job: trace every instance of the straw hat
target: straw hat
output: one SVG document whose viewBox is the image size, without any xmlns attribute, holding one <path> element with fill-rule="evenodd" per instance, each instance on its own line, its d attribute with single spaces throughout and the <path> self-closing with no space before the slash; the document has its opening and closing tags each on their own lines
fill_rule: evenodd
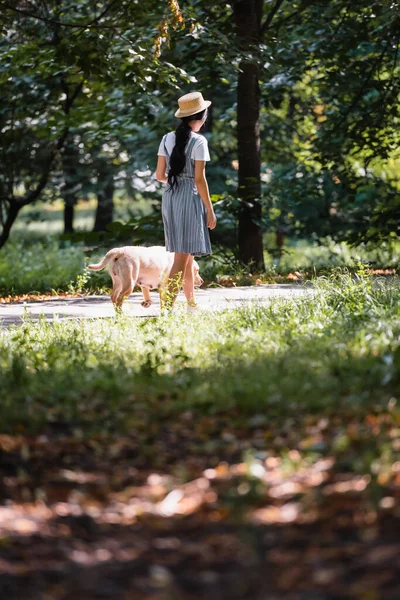
<svg viewBox="0 0 400 600">
<path fill-rule="evenodd" d="M 190 116 L 195 114 L 204 110 L 211 105 L 211 101 L 205 100 L 200 92 L 193 92 L 185 95 L 179 98 L 178 101 L 179 109 L 175 113 L 175 117 L 181 118 Z"/>
</svg>

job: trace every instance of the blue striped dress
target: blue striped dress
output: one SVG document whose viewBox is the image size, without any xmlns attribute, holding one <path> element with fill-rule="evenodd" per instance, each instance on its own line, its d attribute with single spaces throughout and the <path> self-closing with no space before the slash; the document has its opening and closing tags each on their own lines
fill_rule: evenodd
<svg viewBox="0 0 400 600">
<path fill-rule="evenodd" d="M 195 162 L 192 156 L 192 151 L 199 136 L 191 134 L 185 150 L 186 158 L 185 168 L 177 178 L 178 184 L 172 191 L 167 183 L 162 199 L 162 215 L 164 228 L 166 251 L 192 254 L 194 256 L 205 256 L 212 252 L 206 214 L 206 210 L 194 183 L 195 167 Z M 164 150 L 167 166 L 166 170 L 168 173 L 170 156 L 166 142 L 166 135 L 159 146 Z"/>
</svg>

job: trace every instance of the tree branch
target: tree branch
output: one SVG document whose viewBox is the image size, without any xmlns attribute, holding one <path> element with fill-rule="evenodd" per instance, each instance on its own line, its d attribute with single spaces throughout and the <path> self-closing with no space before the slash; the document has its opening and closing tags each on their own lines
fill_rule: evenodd
<svg viewBox="0 0 400 600">
<path fill-rule="evenodd" d="M 294 18 L 302 14 L 302 12 L 301 10 L 297 10 L 283 18 L 278 20 L 279 21 L 274 22 L 274 28 L 278 29 L 284 24 L 288 22 Z"/>
<path fill-rule="evenodd" d="M 100 15 L 88 23 L 84 24 L 63 22 L 47 18 L 28 11 L 23 10 L 11 5 L 7 2 L 4 1 L 0 3 L 8 10 L 21 14 L 27 17 L 30 17 L 48 24 L 56 25 L 64 27 L 81 29 L 96 28 L 114 28 L 114 25 L 109 25 L 97 24 L 99 20 L 103 18 L 109 11 L 114 5 L 121 2 L 121 0 L 112 0 L 108 6 L 104 10 Z"/>
<path fill-rule="evenodd" d="M 53 163 L 58 151 L 62 148 L 67 138 L 69 132 L 69 128 L 67 126 L 58 139 L 56 144 L 49 154 L 46 165 L 42 173 L 40 180 L 36 187 L 32 190 L 26 193 L 26 195 L 19 199 L 16 199 L 18 206 L 22 207 L 32 203 L 37 199 L 44 188 L 47 184 L 49 176 Z"/>
<path fill-rule="evenodd" d="M 69 96 L 68 102 L 66 105 L 66 112 L 69 113 L 71 107 L 76 98 L 82 89 L 83 87 L 84 82 L 82 81 L 81 83 L 77 85 L 77 86 L 70 97 Z"/>
<path fill-rule="evenodd" d="M 47 184 L 50 172 L 55 158 L 57 154 L 63 147 L 67 138 L 69 131 L 68 125 L 58 139 L 53 149 L 50 151 L 49 156 L 41 177 L 35 189 L 30 191 L 23 197 L 17 200 L 18 205 L 23 206 L 27 205 L 35 201 L 39 196 L 41 192 Z M 78 84 L 72 94 L 68 99 L 68 104 L 66 107 L 66 114 L 68 114 L 71 107 L 83 86 L 84 82 Z"/>
<path fill-rule="evenodd" d="M 261 24 L 260 33 L 261 38 L 268 30 L 276 14 L 285 1 L 286 0 L 276 0 L 275 4 L 270 11 L 266 19 L 262 25 Z"/>
<path fill-rule="evenodd" d="M 376 70 L 383 60 L 387 50 L 387 47 L 385 46 L 379 56 L 377 57 L 368 73 L 367 74 L 358 92 L 353 99 L 350 105 L 340 121 L 339 126 L 345 121 L 350 114 L 356 107 L 364 92 L 366 87 L 370 81 L 374 74 Z"/>
</svg>

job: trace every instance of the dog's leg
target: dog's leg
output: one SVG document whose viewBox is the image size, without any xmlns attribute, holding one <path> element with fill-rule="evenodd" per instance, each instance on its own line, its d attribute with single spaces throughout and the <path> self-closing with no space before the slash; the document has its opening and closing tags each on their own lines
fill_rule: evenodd
<svg viewBox="0 0 400 600">
<path fill-rule="evenodd" d="M 116 304 L 118 310 L 121 310 L 124 300 L 129 297 L 133 290 L 134 284 L 135 283 L 128 282 L 130 283 L 126 285 L 121 287 L 121 290 L 117 299 Z"/>
<path fill-rule="evenodd" d="M 116 307 L 117 302 L 118 298 L 119 297 L 122 290 L 122 282 L 119 277 L 112 272 L 110 269 L 110 273 L 112 278 L 113 287 L 111 296 L 111 300 L 114 306 Z"/>
<path fill-rule="evenodd" d="M 121 290 L 117 299 L 116 304 L 117 310 L 121 311 L 124 300 L 131 294 L 133 290 L 138 276 L 139 270 L 139 263 L 127 261 L 123 256 L 119 261 L 118 269 L 118 275 L 120 278 L 122 283 Z"/>
<path fill-rule="evenodd" d="M 141 303 L 141 306 L 145 308 L 149 308 L 151 306 L 152 302 L 149 288 L 145 287 L 141 287 L 144 299 Z"/>
<path fill-rule="evenodd" d="M 122 289 L 122 290 L 119 295 L 116 302 L 116 308 L 119 312 L 122 308 L 122 306 L 126 298 L 128 298 L 132 292 L 133 288 L 133 284 L 128 286 Z"/>
</svg>

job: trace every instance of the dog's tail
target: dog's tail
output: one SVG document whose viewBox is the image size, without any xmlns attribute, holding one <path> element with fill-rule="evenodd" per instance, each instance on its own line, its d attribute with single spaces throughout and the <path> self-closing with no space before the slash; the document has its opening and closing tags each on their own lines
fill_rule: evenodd
<svg viewBox="0 0 400 600">
<path fill-rule="evenodd" d="M 113 249 L 115 250 L 110 250 L 99 263 L 94 264 L 90 264 L 88 265 L 88 269 L 92 270 L 97 271 L 104 269 L 109 263 L 111 260 L 116 259 L 121 255 L 120 251 Z"/>
</svg>

